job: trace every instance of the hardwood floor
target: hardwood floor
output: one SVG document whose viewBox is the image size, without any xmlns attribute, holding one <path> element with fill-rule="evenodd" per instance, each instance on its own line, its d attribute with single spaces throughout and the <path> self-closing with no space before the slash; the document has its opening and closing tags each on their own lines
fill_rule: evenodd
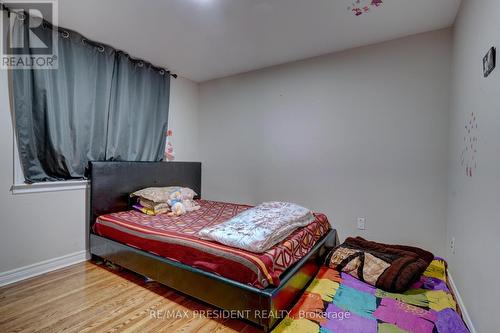
<svg viewBox="0 0 500 333">
<path fill-rule="evenodd" d="M 209 319 L 214 316 L 209 312 L 215 309 L 154 282 L 146 283 L 142 277 L 126 270 L 117 271 L 100 264 L 85 262 L 27 280 L 0 288 L 0 332 L 166 332 L 241 332 L 252 333 L 261 331 L 250 324 L 236 319 Z"/>
</svg>

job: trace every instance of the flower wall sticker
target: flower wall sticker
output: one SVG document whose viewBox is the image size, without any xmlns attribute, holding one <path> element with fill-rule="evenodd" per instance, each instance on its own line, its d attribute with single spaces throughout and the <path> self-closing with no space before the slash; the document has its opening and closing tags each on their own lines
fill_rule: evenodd
<svg viewBox="0 0 500 333">
<path fill-rule="evenodd" d="M 175 156 L 173 142 L 173 131 L 170 129 L 169 129 L 166 134 L 165 138 L 166 138 L 165 148 L 164 157 L 164 161 L 173 161 L 175 160 Z"/>
<path fill-rule="evenodd" d="M 477 158 L 478 132 L 477 116 L 473 111 L 465 125 L 464 143 L 464 147 L 461 153 L 461 164 L 464 169 L 465 167 L 465 173 L 468 177 L 472 177 L 475 172 L 477 168 Z"/>
<path fill-rule="evenodd" d="M 355 16 L 359 16 L 365 13 L 371 12 L 369 11 L 375 7 L 379 7 L 383 4 L 383 0 L 353 0 L 351 4 L 347 7 L 348 11 L 352 12 Z"/>
</svg>

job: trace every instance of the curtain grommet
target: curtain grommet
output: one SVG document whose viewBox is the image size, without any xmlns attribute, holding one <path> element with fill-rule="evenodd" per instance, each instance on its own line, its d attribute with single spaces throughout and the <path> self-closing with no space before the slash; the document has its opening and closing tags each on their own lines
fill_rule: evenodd
<svg viewBox="0 0 500 333">
<path fill-rule="evenodd" d="M 27 16 L 26 16 L 25 12 L 16 12 L 16 15 L 17 19 L 21 20 L 19 21 L 23 21 L 25 20 Z"/>
<path fill-rule="evenodd" d="M 139 68 L 140 67 L 143 67 L 144 65 L 144 63 L 142 61 L 138 63 Z"/>
<path fill-rule="evenodd" d="M 103 53 L 105 50 L 104 46 L 100 45 L 98 48 L 98 51 L 101 53 Z"/>
<path fill-rule="evenodd" d="M 64 38 L 69 38 L 70 35 L 68 31 L 63 30 L 61 33 L 61 36 Z"/>
<path fill-rule="evenodd" d="M 160 75 L 165 75 L 165 72 L 162 68 L 159 72 Z"/>
</svg>

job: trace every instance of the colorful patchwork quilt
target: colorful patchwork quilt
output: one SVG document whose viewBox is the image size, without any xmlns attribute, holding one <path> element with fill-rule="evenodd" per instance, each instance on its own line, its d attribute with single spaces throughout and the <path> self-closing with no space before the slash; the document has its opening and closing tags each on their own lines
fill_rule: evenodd
<svg viewBox="0 0 500 333">
<path fill-rule="evenodd" d="M 447 285 L 446 264 L 443 259 L 435 258 L 419 280 L 407 291 L 403 293 L 392 293 L 386 292 L 360 281 L 348 274 L 323 266 L 317 275 L 295 306 L 273 331 L 275 333 L 329 333 L 399 333 L 403 332 L 422 333 L 465 333 L 469 332 L 457 311 L 457 305 Z"/>
</svg>

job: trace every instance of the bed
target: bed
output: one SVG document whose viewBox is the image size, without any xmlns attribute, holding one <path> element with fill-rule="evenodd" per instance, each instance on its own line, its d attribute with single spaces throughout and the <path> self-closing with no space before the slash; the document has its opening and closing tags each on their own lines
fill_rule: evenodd
<svg viewBox="0 0 500 333">
<path fill-rule="evenodd" d="M 111 262 L 224 310 L 230 310 L 268 331 L 275 326 L 299 297 L 319 269 L 327 251 L 339 243 L 336 232 L 332 230 L 325 215 L 315 214 L 316 220 L 310 225 L 296 231 L 281 243 L 262 254 L 256 254 L 195 238 L 196 231 L 203 226 L 218 223 L 251 206 L 240 205 L 203 200 L 198 196 L 202 209 L 179 217 L 146 218 L 143 214 L 130 210 L 129 194 L 139 189 L 152 186 L 186 186 L 201 194 L 201 162 L 91 162 L 89 167 L 91 176 L 89 223 L 90 251 L 92 255 Z"/>
<path fill-rule="evenodd" d="M 201 209 L 179 216 L 170 216 L 166 214 L 155 216 L 149 216 L 135 210 L 131 210 L 99 216 L 94 226 L 94 230 L 97 234 L 169 259 L 246 284 L 262 289 L 272 285 L 276 286 L 280 285 L 280 275 L 309 252 L 319 239 L 328 233 L 330 226 L 326 216 L 322 214 L 315 214 L 315 221 L 309 225 L 294 232 L 287 239 L 263 253 L 258 254 L 217 243 L 201 239 L 196 235 L 202 228 L 215 225 L 225 221 L 250 208 L 252 206 L 204 200 L 196 200 Z"/>
<path fill-rule="evenodd" d="M 442 259 L 436 258 L 431 263 L 419 280 L 407 291 L 403 293 L 388 293 L 360 281 L 348 274 L 342 273 L 327 267 L 322 267 L 315 278 L 293 308 L 272 332 L 275 333 L 326 333 L 330 332 L 347 333 L 361 332 L 366 333 L 400 333 L 404 332 L 423 333 L 469 333 L 459 313 L 459 310 L 447 283 L 446 266 Z"/>
</svg>

